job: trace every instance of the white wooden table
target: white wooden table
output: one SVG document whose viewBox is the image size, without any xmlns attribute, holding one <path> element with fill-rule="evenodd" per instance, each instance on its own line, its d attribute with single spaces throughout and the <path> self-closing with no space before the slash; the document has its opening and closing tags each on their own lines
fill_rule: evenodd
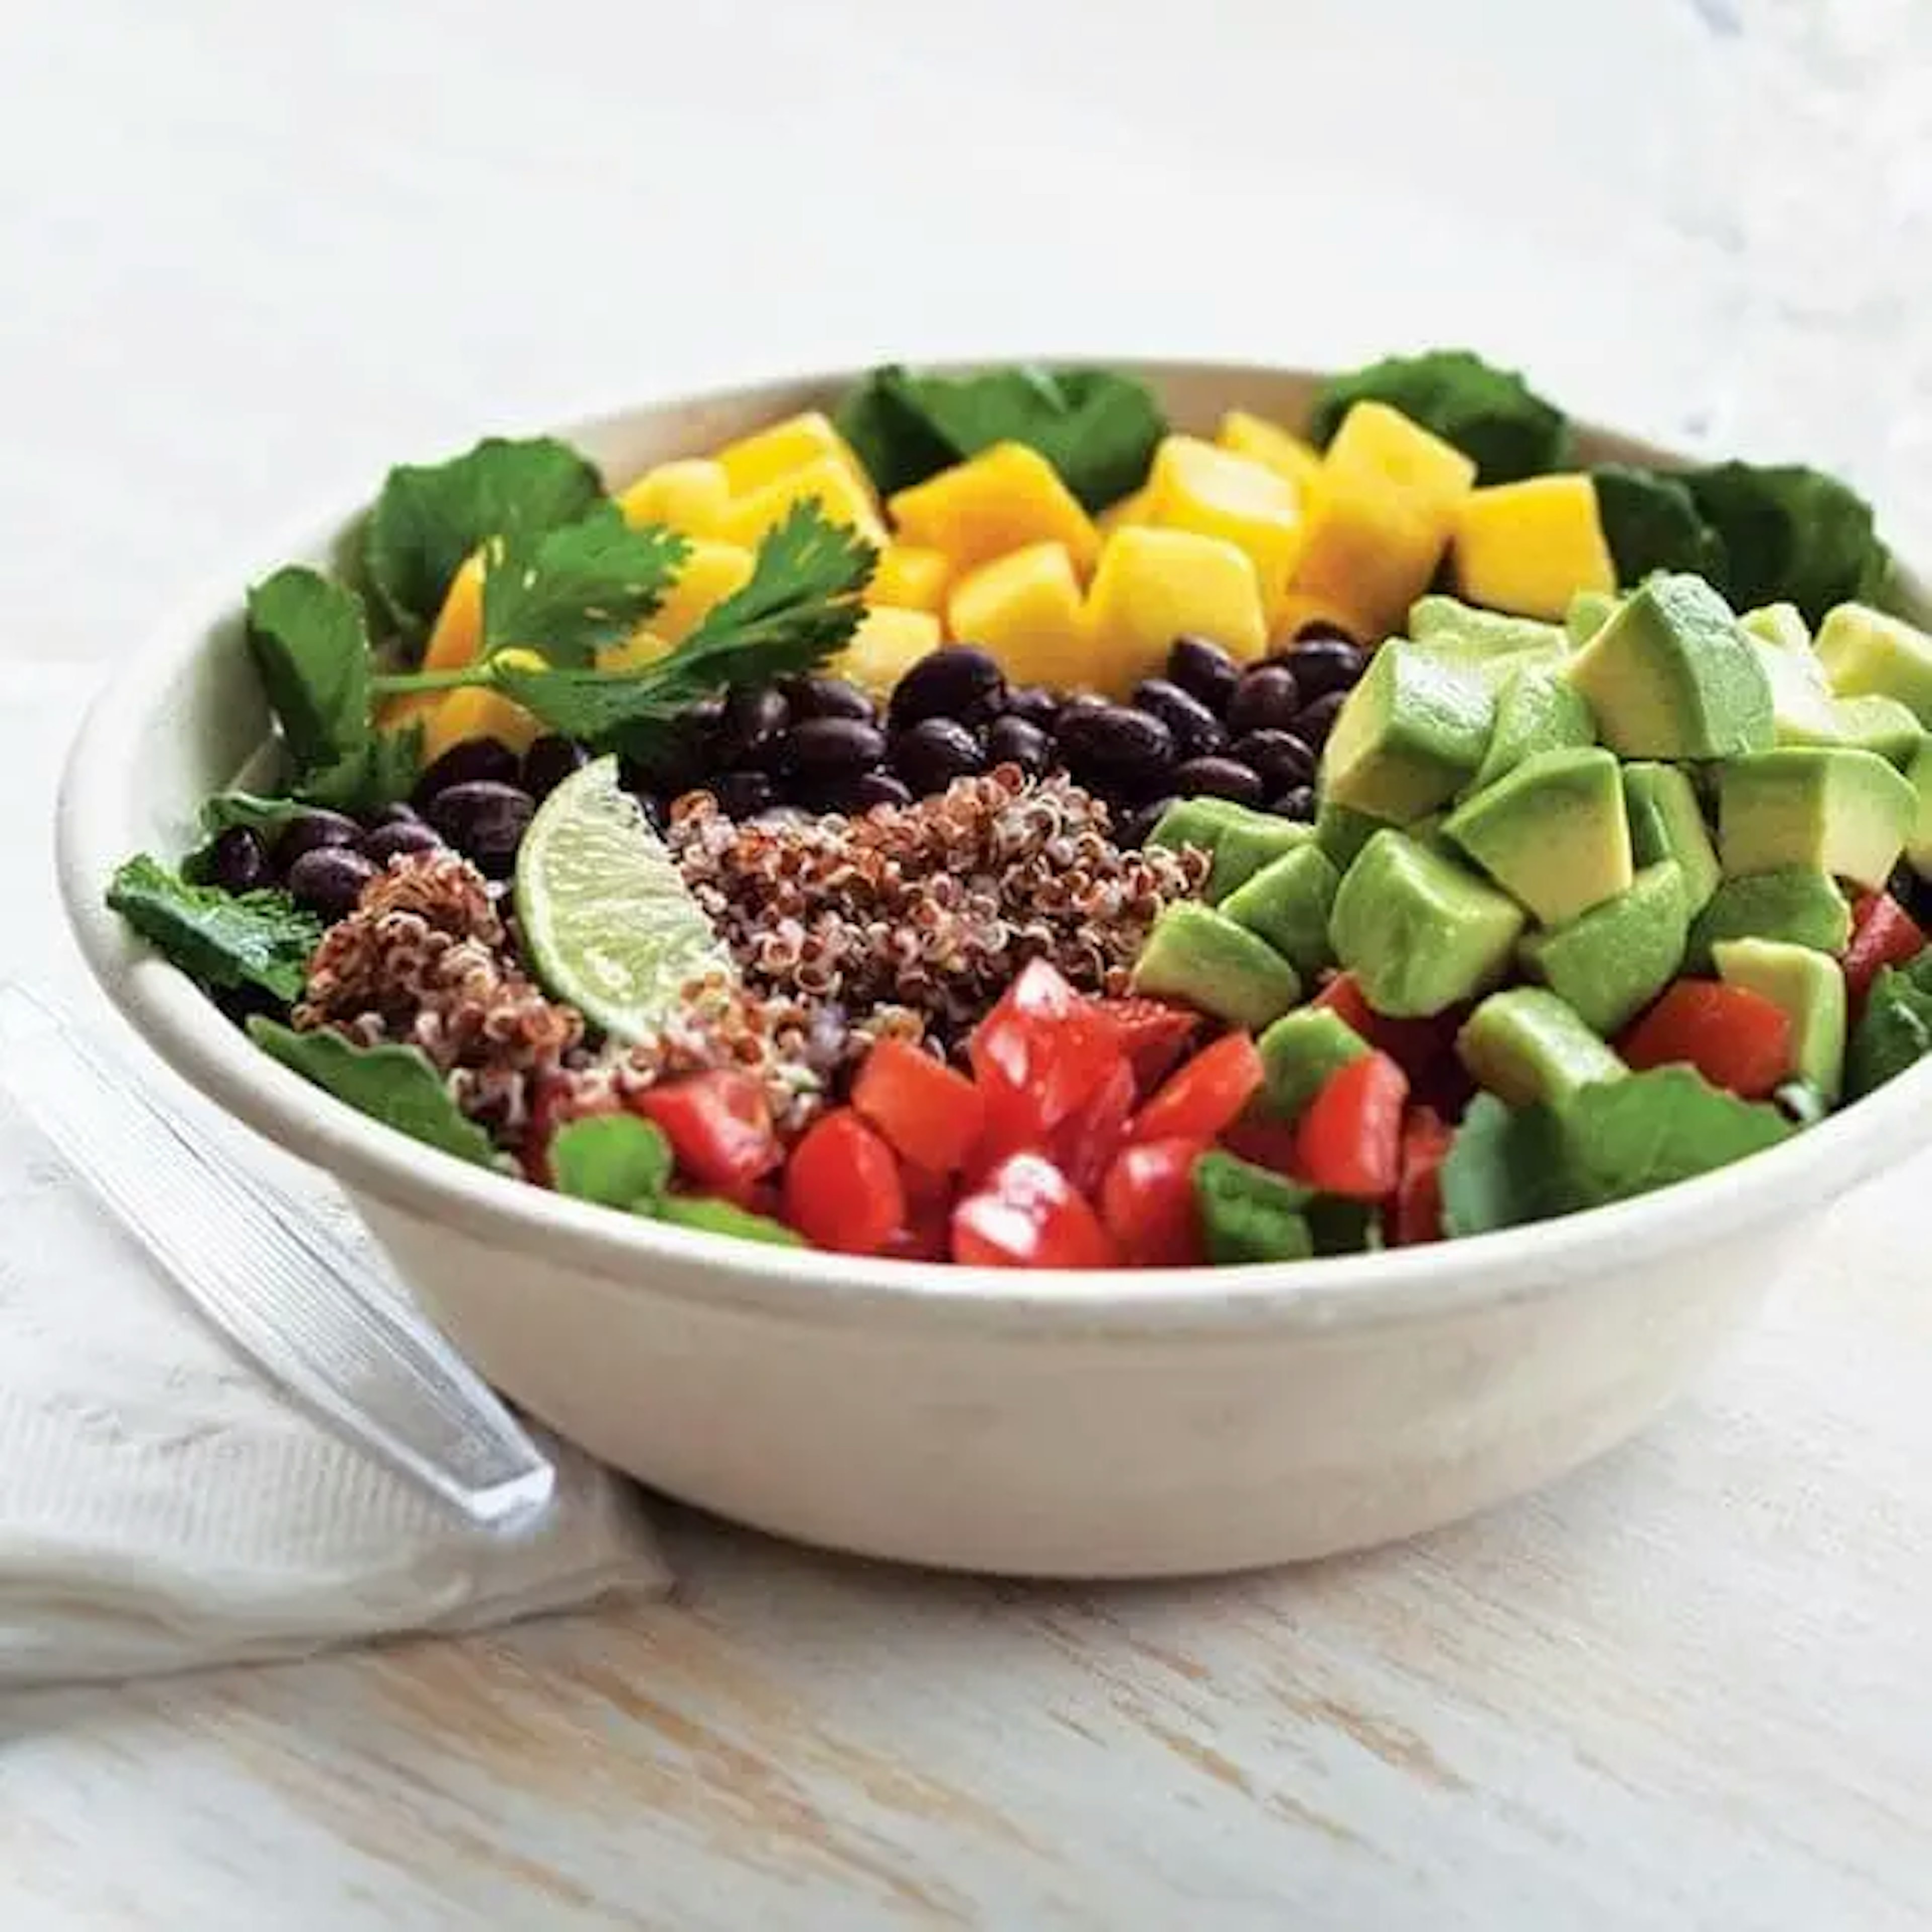
<svg viewBox="0 0 1932 1932">
<path fill-rule="evenodd" d="M 1790 1287 L 1690 1401 L 1643 1440 L 1545 1496 L 1408 1548 L 1224 1584 L 1076 1592 L 929 1579 L 808 1555 L 686 1516 L 666 1522 L 682 1595 L 670 1606 L 310 1664 L 0 1703 L 0 1928 L 278 1928 L 1107 1927 L 1907 1928 L 1932 1918 L 1932 1295 L 1916 1215 L 1932 1179 L 1924 1163 L 1843 1213 L 1857 1263 Z M 1675 202 L 1674 132 L 1696 125 L 1740 0 L 1652 0 L 1592 13 L 1521 4 L 1317 8 L 1256 0 L 1060 14 L 998 0 L 944 21 L 866 0 L 802 7 L 350 1 L 308 11 L 220 0 L 13 0 L 0 28 L 0 653 L 112 661 L 152 614 L 283 511 L 494 427 L 770 362 L 1057 345 L 1318 358 L 1458 338 L 1526 361 L 1564 398 L 1666 433 L 1690 420 L 1727 348 Z M 1928 160 L 1896 50 L 1868 74 L 1872 116 L 1902 166 Z M 1923 360 L 1885 399 L 1909 452 L 1932 424 Z M 1922 482 L 1872 472 L 1892 519 L 1932 531 Z M 1898 271 L 1900 298 L 1924 293 L 1924 251 Z"/>
</svg>

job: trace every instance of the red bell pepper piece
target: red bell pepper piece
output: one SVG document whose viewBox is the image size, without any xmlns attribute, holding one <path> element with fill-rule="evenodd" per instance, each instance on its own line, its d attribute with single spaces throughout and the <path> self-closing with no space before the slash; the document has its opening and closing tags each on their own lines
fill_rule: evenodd
<svg viewBox="0 0 1932 1932">
<path fill-rule="evenodd" d="M 645 1089 L 630 1102 L 631 1108 L 655 1122 L 669 1138 L 678 1170 L 702 1186 L 732 1194 L 740 1190 L 778 1164 L 782 1154 L 763 1085 L 748 1072 L 721 1070 L 687 1076 Z"/>
<path fill-rule="evenodd" d="M 1401 1132 L 1409 1084 L 1401 1067 L 1387 1054 L 1377 1049 L 1352 1061 L 1332 1074 L 1304 1112 L 1296 1130 L 1296 1165 L 1300 1178 L 1322 1192 L 1360 1200 L 1379 1200 L 1393 1192 L 1399 1179 Z"/>
<path fill-rule="evenodd" d="M 898 1164 L 888 1144 L 851 1108 L 841 1108 L 824 1114 L 811 1126 L 793 1150 L 784 1174 L 784 1218 L 817 1246 L 852 1254 L 876 1254 L 905 1222 L 907 1204 Z"/>
<path fill-rule="evenodd" d="M 1431 1108 L 1419 1106 L 1411 1109 L 1402 1130 L 1390 1229 L 1393 1244 L 1401 1246 L 1438 1240 L 1442 1236 L 1440 1168 L 1454 1138 L 1453 1131 Z"/>
<path fill-rule="evenodd" d="M 1193 1166 L 1209 1143 L 1194 1138 L 1171 1138 L 1136 1142 L 1119 1152 L 1100 1187 L 1100 1204 L 1102 1222 L 1127 1263 L 1139 1266 L 1183 1266 L 1198 1264 L 1203 1258 L 1198 1209 L 1192 1178 Z"/>
<path fill-rule="evenodd" d="M 1052 1136 L 1047 1153 L 1080 1192 L 1090 1198 L 1096 1191 L 1108 1168 L 1126 1137 L 1136 1096 L 1136 1082 L 1130 1063 L 1124 1058 L 1118 1060 L 1087 1100 Z"/>
<path fill-rule="evenodd" d="M 1144 1096 L 1151 1094 L 1184 1058 L 1202 1024 L 1201 1016 L 1192 1010 L 1167 1000 L 1144 995 L 1130 995 L 1096 1001 L 1100 1010 L 1113 1022 L 1135 1076 L 1138 1094 Z"/>
<path fill-rule="evenodd" d="M 1336 974 L 1324 983 L 1309 1004 L 1334 1010 L 1369 1046 L 1380 1049 L 1397 1063 L 1413 1081 L 1424 1078 L 1440 1061 L 1452 1054 L 1455 1036 L 1469 1010 L 1466 1006 L 1422 1018 L 1402 1018 L 1382 1015 L 1370 1006 L 1354 974 L 1345 971 Z"/>
<path fill-rule="evenodd" d="M 1118 1030 L 1100 1007 L 1076 992 L 1047 962 L 1036 959 L 1029 962 L 968 1039 L 968 1055 L 987 1113 L 984 1150 L 995 1159 L 1010 1150 L 1043 1147 L 1050 1135 L 1075 1114 L 1123 1058 Z"/>
<path fill-rule="evenodd" d="M 1901 965 L 1917 956 L 1927 944 L 1925 934 L 1900 904 L 1887 892 L 1880 892 L 1862 895 L 1854 901 L 1852 931 L 1841 962 L 1850 1001 L 1855 1009 L 1862 1004 L 1873 980 L 1883 967 Z"/>
<path fill-rule="evenodd" d="M 953 1260 L 965 1264 L 1023 1268 L 1100 1268 L 1112 1265 L 1117 1259 L 1114 1246 L 1091 1206 L 1052 1162 L 1036 1153 L 1023 1152 L 1008 1156 L 988 1175 L 982 1186 L 958 1203 L 951 1220 Z"/>
<path fill-rule="evenodd" d="M 887 1038 L 871 1048 L 853 1086 L 851 1103 L 905 1160 L 933 1174 L 951 1173 L 965 1164 L 984 1127 L 986 1102 L 973 1082 L 922 1049 L 900 1040 Z"/>
<path fill-rule="evenodd" d="M 1128 1138 L 1137 1142 L 1180 1137 L 1212 1142 L 1242 1114 L 1262 1087 L 1264 1074 L 1261 1056 L 1251 1037 L 1245 1032 L 1234 1032 L 1214 1042 L 1187 1062 L 1161 1086 L 1130 1124 Z"/>
<path fill-rule="evenodd" d="M 1628 1065 L 1641 1071 L 1672 1064 L 1688 1064 L 1712 1084 L 1748 1100 L 1766 1097 L 1793 1072 L 1791 1022 L 1784 1011 L 1769 999 L 1742 987 L 1714 981 L 1684 979 L 1674 982 L 1628 1030 L 1618 1046 Z"/>
</svg>

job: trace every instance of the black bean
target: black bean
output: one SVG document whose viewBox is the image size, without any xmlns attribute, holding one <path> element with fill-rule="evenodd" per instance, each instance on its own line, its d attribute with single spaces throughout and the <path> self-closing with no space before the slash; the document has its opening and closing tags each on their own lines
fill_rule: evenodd
<svg viewBox="0 0 1932 1932">
<path fill-rule="evenodd" d="M 1248 766 L 1228 757 L 1212 756 L 1193 758 L 1176 766 L 1168 777 L 1174 793 L 1180 796 L 1213 796 L 1244 805 L 1258 806 L 1264 794 L 1260 778 Z"/>
<path fill-rule="evenodd" d="M 970 724 L 998 712 L 1004 698 L 1006 682 L 1000 666 L 988 652 L 971 644 L 943 646 L 914 662 L 902 676 L 892 692 L 889 710 L 893 729 L 903 730 L 927 718 L 945 716 Z"/>
<path fill-rule="evenodd" d="M 372 815 L 370 820 L 370 830 L 376 830 L 393 824 L 422 823 L 421 814 L 414 806 L 406 802 L 398 802 L 382 807 Z"/>
<path fill-rule="evenodd" d="M 1036 725 L 1050 731 L 1061 707 L 1061 700 L 1053 692 L 1040 685 L 1010 687 L 1006 693 L 1004 706 L 1005 715 Z"/>
<path fill-rule="evenodd" d="M 652 791 L 673 799 L 708 782 L 717 762 L 710 747 L 694 733 L 680 728 L 664 734 L 643 757 L 620 759 L 620 782 L 625 789 L 640 794 Z"/>
<path fill-rule="evenodd" d="M 1142 846 L 1162 817 L 1175 801 L 1172 796 L 1163 796 L 1149 802 L 1114 815 L 1114 843 L 1122 850 L 1137 849 Z"/>
<path fill-rule="evenodd" d="M 1227 730 L 1237 738 L 1257 730 L 1288 728 L 1296 722 L 1303 701 L 1297 674 L 1284 664 L 1269 662 L 1247 670 L 1229 703 L 1226 714 Z"/>
<path fill-rule="evenodd" d="M 716 729 L 723 721 L 725 700 L 722 695 L 712 694 L 696 700 L 682 713 L 684 719 L 696 729 L 707 731 Z"/>
<path fill-rule="evenodd" d="M 1299 646 L 1319 640 L 1336 640 L 1354 647 L 1358 641 L 1354 634 L 1337 622 L 1322 618 L 1310 618 L 1299 626 L 1294 634 L 1294 643 Z"/>
<path fill-rule="evenodd" d="M 1054 736 L 1059 752 L 1076 778 L 1100 790 L 1142 788 L 1160 781 L 1174 758 L 1174 741 L 1166 724 L 1151 714 L 1124 706 L 1104 704 L 1063 711 Z"/>
<path fill-rule="evenodd" d="M 588 762 L 588 753 L 582 746 L 567 737 L 548 734 L 536 740 L 525 752 L 520 776 L 524 788 L 539 800 L 547 796 L 559 784 Z"/>
<path fill-rule="evenodd" d="M 710 782 L 707 787 L 721 811 L 734 820 L 746 820 L 770 808 L 777 800 L 777 790 L 772 780 L 761 772 L 742 771 L 725 773 Z"/>
<path fill-rule="evenodd" d="M 874 718 L 875 708 L 871 698 L 848 680 L 820 674 L 797 677 L 788 685 L 787 692 L 794 718 L 850 718 L 870 724 Z"/>
<path fill-rule="evenodd" d="M 376 829 L 365 837 L 362 850 L 378 867 L 386 866 L 390 860 L 403 854 L 432 851 L 440 849 L 443 842 L 434 828 L 420 820 L 412 821 L 397 821 Z"/>
<path fill-rule="evenodd" d="M 723 716 L 718 728 L 721 748 L 735 761 L 758 753 L 784 730 L 790 721 L 790 707 L 784 694 L 772 686 L 742 686 L 734 688 L 725 698 Z"/>
<path fill-rule="evenodd" d="M 1269 796 L 1308 782 L 1313 776 L 1317 763 L 1313 751 L 1302 738 L 1293 733 L 1276 728 L 1251 732 L 1236 741 L 1231 748 L 1231 755 L 1252 770 L 1261 782 L 1264 792 Z"/>
<path fill-rule="evenodd" d="M 511 874 L 519 844 L 534 812 L 534 800 L 520 787 L 490 781 L 477 781 L 446 789 L 431 802 L 428 814 L 430 822 L 448 843 L 470 860 L 488 877 L 506 879 Z"/>
<path fill-rule="evenodd" d="M 352 819 L 340 813 L 319 808 L 303 812 L 290 820 L 278 835 L 273 850 L 276 866 L 285 873 L 300 856 L 311 850 L 333 847 L 356 848 L 363 836 L 362 827 Z"/>
<path fill-rule="evenodd" d="M 441 792 L 456 785 L 475 782 L 514 783 L 519 776 L 520 760 L 508 746 L 493 737 L 476 737 L 460 740 L 443 752 L 421 772 L 414 790 L 414 802 L 422 807 Z"/>
<path fill-rule="evenodd" d="M 1222 647 L 1204 638 L 1186 635 L 1174 640 L 1167 661 L 1167 676 L 1218 715 L 1225 710 L 1240 680 L 1240 670 L 1232 658 Z"/>
<path fill-rule="evenodd" d="M 1273 800 L 1268 808 L 1272 814 L 1301 822 L 1312 822 L 1316 815 L 1316 799 L 1313 788 L 1306 784 L 1292 788 Z"/>
<path fill-rule="evenodd" d="M 272 871 L 263 842 L 256 831 L 244 826 L 232 826 L 223 831 L 214 840 L 209 857 L 208 872 L 213 882 L 230 892 L 241 893 L 254 890 L 274 883 Z"/>
<path fill-rule="evenodd" d="M 1060 699 L 1055 720 L 1070 712 L 1101 709 L 1107 706 L 1110 700 L 1096 693 L 1081 690 L 1066 694 Z"/>
<path fill-rule="evenodd" d="M 806 778 L 845 777 L 877 765 L 886 752 L 884 735 L 875 725 L 848 716 L 811 717 L 793 725 L 786 739 L 783 754 L 784 769 Z"/>
<path fill-rule="evenodd" d="M 913 792 L 902 780 L 886 771 L 872 771 L 860 773 L 850 782 L 850 790 L 854 810 L 864 811 L 878 806 L 904 806 L 913 802 Z"/>
<path fill-rule="evenodd" d="M 1052 743 L 1047 732 L 1036 724 L 1010 713 L 995 720 L 988 730 L 986 742 L 986 758 L 990 766 L 1012 764 L 1028 776 L 1037 776 L 1046 770 L 1051 757 Z"/>
<path fill-rule="evenodd" d="M 1280 662 L 1291 666 L 1304 702 L 1311 702 L 1332 692 L 1347 690 L 1358 681 L 1366 662 L 1366 654 L 1348 639 L 1324 636 L 1298 645 Z"/>
<path fill-rule="evenodd" d="M 898 734 L 892 742 L 890 756 L 893 770 L 916 796 L 940 791 L 956 778 L 984 770 L 986 758 L 979 740 L 967 727 L 950 717 L 928 716 Z"/>
<path fill-rule="evenodd" d="M 1298 732 L 1312 746 L 1318 746 L 1324 743 L 1337 714 L 1349 694 L 1345 691 L 1331 691 L 1306 706 L 1297 723 Z"/>
<path fill-rule="evenodd" d="M 1160 718 L 1168 727 L 1174 741 L 1176 756 L 1181 758 L 1216 754 L 1226 748 L 1227 733 L 1216 712 L 1179 684 L 1163 678 L 1144 680 L 1134 689 L 1133 702 L 1138 708 Z"/>
<path fill-rule="evenodd" d="M 359 853 L 338 845 L 316 847 L 302 854 L 289 868 L 286 886 L 296 901 L 328 920 L 340 920 L 353 911 L 363 888 L 378 874 L 376 866 Z"/>
</svg>

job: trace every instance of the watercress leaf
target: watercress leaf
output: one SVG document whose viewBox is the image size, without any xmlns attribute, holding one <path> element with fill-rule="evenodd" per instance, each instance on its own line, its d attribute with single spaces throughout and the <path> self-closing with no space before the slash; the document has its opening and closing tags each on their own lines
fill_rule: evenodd
<svg viewBox="0 0 1932 1932">
<path fill-rule="evenodd" d="M 1531 390 L 1520 374 L 1490 365 L 1467 350 L 1442 350 L 1412 356 L 1390 356 L 1331 380 L 1318 394 L 1311 413 L 1309 434 L 1316 445 L 1325 448 L 1348 411 L 1358 400 L 1376 400 L 1388 404 L 1463 452 L 1477 464 L 1478 482 L 1490 484 L 1514 481 L 1566 467 L 1570 448 L 1568 423 L 1562 412 Z"/>
<path fill-rule="evenodd" d="M 960 452 L 932 425 L 913 393 L 906 370 L 897 364 L 878 368 L 849 390 L 835 413 L 835 424 L 882 494 L 888 494 L 921 481 L 958 460 Z"/>
<path fill-rule="evenodd" d="M 567 1195 L 620 1208 L 648 1212 L 658 1202 L 670 1178 L 674 1161 L 669 1143 L 656 1124 L 628 1113 L 594 1115 L 565 1123 L 550 1138 L 548 1155 L 556 1188 Z"/>
<path fill-rule="evenodd" d="M 363 1047 L 329 1030 L 298 1032 L 260 1016 L 249 1019 L 246 1029 L 256 1045 L 289 1068 L 356 1110 L 428 1144 L 479 1165 L 495 1165 L 496 1154 L 487 1134 L 460 1112 L 431 1062 L 415 1047 L 394 1045 Z"/>
<path fill-rule="evenodd" d="M 292 1003 L 302 992 L 308 960 L 322 936 L 322 922 L 279 891 L 264 891 L 234 896 L 210 886 L 193 884 L 144 853 L 125 861 L 116 872 L 107 890 L 106 902 L 169 960 L 206 986 L 230 989 L 247 986 L 259 988 L 284 1004 Z"/>
<path fill-rule="evenodd" d="M 1932 993 L 1910 968 L 1886 968 L 1876 976 L 1848 1043 L 1844 1076 L 1847 1097 L 1855 1100 L 1904 1072 L 1932 1051 Z"/>
<path fill-rule="evenodd" d="M 1886 574 L 1885 554 L 1875 535 L 1872 510 L 1864 500 L 1836 478 L 1802 465 L 1759 466 L 1733 460 L 1685 472 L 1685 481 L 1702 514 L 1720 535 L 1728 562 L 1725 589 L 1736 608 L 1744 610 L 1784 600 L 1795 604 L 1814 627 L 1835 604 L 1856 597 Z"/>
<path fill-rule="evenodd" d="M 1215 1264 L 1289 1261 L 1307 1257 L 1315 1252 L 1314 1237 L 1304 1211 L 1312 1198 L 1310 1190 L 1266 1169 L 1220 1150 L 1210 1150 L 1196 1160 L 1192 1176 L 1208 1258 Z"/>
<path fill-rule="evenodd" d="M 1701 513 L 1688 486 L 1679 477 L 1638 466 L 1610 464 L 1596 466 L 1589 472 L 1595 490 L 1600 516 L 1620 585 L 1631 587 L 1657 570 L 1694 572 L 1721 588 L 1728 579 L 1723 540 Z"/>
<path fill-rule="evenodd" d="M 666 1223 L 705 1232 L 720 1234 L 773 1245 L 801 1248 L 808 1245 L 802 1236 L 779 1221 L 718 1198 L 665 1196 L 652 1210 L 653 1217 Z"/>
<path fill-rule="evenodd" d="M 491 438 L 441 464 L 392 469 L 367 521 L 363 536 L 363 572 L 389 620 L 406 641 L 414 644 L 428 632 L 457 570 L 476 548 L 491 538 L 517 538 L 577 520 L 605 498 L 597 470 L 577 451 L 557 440 Z"/>
<path fill-rule="evenodd" d="M 300 772 L 334 765 L 361 749 L 369 736 L 369 652 L 361 602 L 353 592 L 304 566 L 282 568 L 250 590 L 247 602 L 247 638 L 266 696 L 278 722 L 290 758 Z"/>
</svg>

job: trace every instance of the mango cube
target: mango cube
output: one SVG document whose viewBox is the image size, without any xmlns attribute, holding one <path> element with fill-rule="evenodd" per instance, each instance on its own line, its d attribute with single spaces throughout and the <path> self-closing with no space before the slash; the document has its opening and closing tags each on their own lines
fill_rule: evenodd
<svg viewBox="0 0 1932 1932">
<path fill-rule="evenodd" d="M 484 551 L 481 548 L 464 560 L 451 581 L 429 637 L 421 668 L 436 671 L 460 669 L 474 661 L 481 650 L 482 638 L 482 594 L 484 572 Z"/>
<path fill-rule="evenodd" d="M 1273 470 L 1247 457 L 1235 454 L 1195 437 L 1177 434 L 1165 437 L 1156 452 L 1144 490 L 1148 524 L 1224 538 L 1244 550 L 1254 563 L 1265 604 L 1280 595 L 1300 551 L 1304 532 L 1298 488 Z"/>
<path fill-rule="evenodd" d="M 718 461 L 700 458 L 667 462 L 647 470 L 618 496 L 617 502 L 626 521 L 633 527 L 662 523 L 688 536 L 712 536 L 722 530 L 733 494 L 725 470 Z"/>
<path fill-rule="evenodd" d="M 1611 593 L 1616 589 L 1615 568 L 1603 530 L 1594 487 L 1588 475 L 1550 475 L 1473 490 L 1457 510 L 1453 542 L 1457 585 L 1466 599 L 1490 608 L 1560 622 L 1576 591 Z"/>
<path fill-rule="evenodd" d="M 942 628 L 939 616 L 930 612 L 884 605 L 868 608 L 850 640 L 827 668 L 880 699 L 886 698 L 907 669 L 942 644 Z"/>
<path fill-rule="evenodd" d="M 742 586 L 751 574 L 754 560 L 752 551 L 740 545 L 704 539 L 693 539 L 675 581 L 648 621 L 650 631 L 671 644 L 681 641 L 716 604 Z"/>
<path fill-rule="evenodd" d="M 1117 500 L 1097 514 L 1094 520 L 1096 530 L 1103 538 L 1117 528 L 1148 522 L 1148 492 L 1144 486 Z"/>
<path fill-rule="evenodd" d="M 1267 633 L 1258 578 L 1247 553 L 1223 538 L 1190 531 L 1136 526 L 1117 530 L 1106 541 L 1088 595 L 1085 613 L 1090 639 L 1089 672 L 1093 682 L 1112 694 L 1124 698 L 1141 678 L 1160 675 L 1176 637 L 1192 633 L 1216 642 L 1240 662 L 1258 658 L 1266 648 Z"/>
<path fill-rule="evenodd" d="M 1091 568 L 1100 542 L 1092 521 L 1047 459 L 1028 445 L 1002 442 L 892 496 L 887 503 L 899 537 L 906 542 L 943 551 L 958 569 L 966 570 L 1017 549 L 1044 542 L 1064 544 L 1078 571 Z"/>
<path fill-rule="evenodd" d="M 1246 412 L 1232 410 L 1222 416 L 1215 440 L 1217 447 L 1262 464 L 1304 493 L 1312 484 L 1322 470 L 1322 456 L 1312 446 L 1274 423 Z"/>
<path fill-rule="evenodd" d="M 867 604 L 938 612 L 943 604 L 952 566 L 944 553 L 932 548 L 894 542 L 885 544 L 864 596 Z"/>
<path fill-rule="evenodd" d="M 948 626 L 952 637 L 979 644 L 992 653 L 1014 683 L 1070 686 L 1082 681 L 1088 652 L 1079 581 L 1065 544 L 1046 542 L 1022 548 L 970 572 L 955 585 L 948 602 Z"/>
<path fill-rule="evenodd" d="M 1364 400 L 1352 406 L 1344 417 L 1322 462 L 1322 482 L 1376 482 L 1404 494 L 1422 511 L 1447 523 L 1473 486 L 1477 468 L 1472 459 L 1387 404 Z"/>
<path fill-rule="evenodd" d="M 520 756 L 544 730 L 536 716 L 498 692 L 481 686 L 460 687 L 436 695 L 422 716 L 423 732 L 422 756 L 427 764 L 459 742 L 477 738 L 495 739 Z"/>
<path fill-rule="evenodd" d="M 780 523 L 796 503 L 808 498 L 816 499 L 825 518 L 833 523 L 851 525 L 868 541 L 882 548 L 887 539 L 869 488 L 844 462 L 834 458 L 826 457 L 790 470 L 732 501 L 721 533 L 729 542 L 754 548 L 765 533 Z"/>
<path fill-rule="evenodd" d="M 828 418 L 822 412 L 810 411 L 798 414 L 728 444 L 716 453 L 716 460 L 724 474 L 730 496 L 745 496 L 796 470 L 828 460 L 842 464 L 857 481 L 864 482 L 866 473 L 858 458 Z"/>
<path fill-rule="evenodd" d="M 1268 614 L 1269 634 L 1277 646 L 1290 644 L 1303 628 L 1315 623 L 1342 629 L 1359 643 L 1365 640 L 1358 628 L 1359 620 L 1348 610 L 1334 599 L 1292 588 L 1280 598 Z"/>
</svg>

